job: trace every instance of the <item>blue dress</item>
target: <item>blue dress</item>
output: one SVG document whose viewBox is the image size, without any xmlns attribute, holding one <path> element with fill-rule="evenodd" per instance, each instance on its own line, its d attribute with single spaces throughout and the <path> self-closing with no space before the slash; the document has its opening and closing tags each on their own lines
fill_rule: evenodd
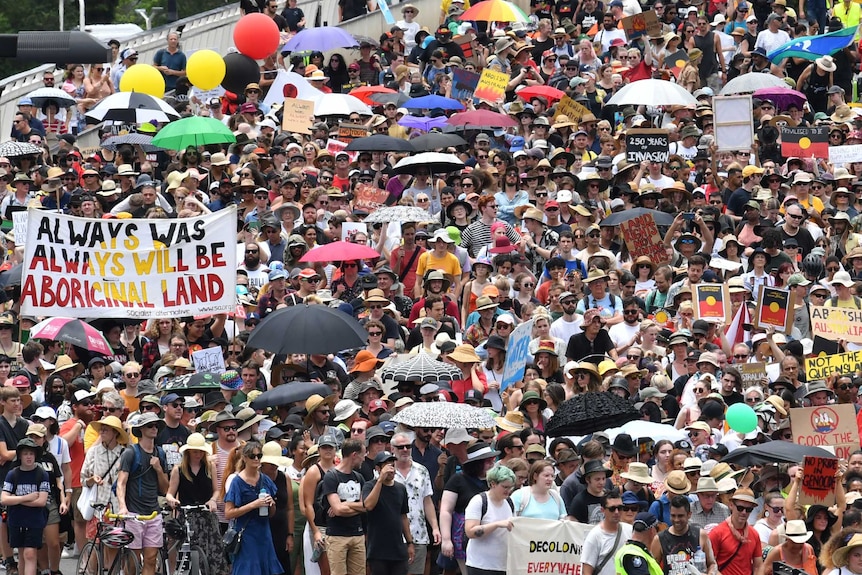
<svg viewBox="0 0 862 575">
<path fill-rule="evenodd" d="M 241 545 L 238 553 L 234 558 L 232 569 L 232 575 L 277 575 L 285 572 L 277 558 L 274 547 L 269 525 L 269 517 L 259 516 L 259 510 L 255 509 L 248 513 L 239 517 L 234 521 L 237 531 L 243 530 Z M 260 480 L 256 486 L 249 485 L 239 475 L 235 476 L 225 497 L 225 501 L 233 503 L 235 507 L 240 507 L 249 503 L 258 498 L 258 494 L 262 488 L 272 495 L 277 494 L 277 488 L 272 480 L 264 474 L 260 474 Z"/>
</svg>

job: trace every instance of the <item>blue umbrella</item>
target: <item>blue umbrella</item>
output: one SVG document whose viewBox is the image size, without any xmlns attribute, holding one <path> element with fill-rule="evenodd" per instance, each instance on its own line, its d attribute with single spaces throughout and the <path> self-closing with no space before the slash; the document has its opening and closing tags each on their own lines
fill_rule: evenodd
<svg viewBox="0 0 862 575">
<path fill-rule="evenodd" d="M 434 118 L 418 117 L 419 116 L 405 115 L 398 122 L 402 127 L 420 129 L 425 131 L 429 131 L 434 128 L 441 128 L 447 126 L 446 117 L 442 116 Z"/>
<path fill-rule="evenodd" d="M 357 46 L 358 43 L 354 37 L 342 29 L 334 27 L 321 27 L 317 28 L 310 28 L 300 31 L 283 46 L 282 53 L 288 52 L 309 51 L 319 51 L 324 52 L 340 48 L 348 48 Z"/>
<path fill-rule="evenodd" d="M 465 106 L 456 100 L 437 95 L 429 95 L 421 97 L 413 98 L 404 103 L 404 107 L 411 109 L 433 109 L 437 108 L 447 110 L 463 110 Z"/>
</svg>

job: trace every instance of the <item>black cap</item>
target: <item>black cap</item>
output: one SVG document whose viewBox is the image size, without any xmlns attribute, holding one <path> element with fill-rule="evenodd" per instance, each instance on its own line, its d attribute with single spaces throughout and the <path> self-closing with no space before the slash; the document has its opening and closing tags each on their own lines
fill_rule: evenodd
<svg viewBox="0 0 862 575">
<path fill-rule="evenodd" d="M 388 451 L 382 451 L 375 456 L 374 461 L 375 466 L 379 466 L 384 464 L 390 461 L 393 461 L 397 459 L 395 455 Z"/>
</svg>

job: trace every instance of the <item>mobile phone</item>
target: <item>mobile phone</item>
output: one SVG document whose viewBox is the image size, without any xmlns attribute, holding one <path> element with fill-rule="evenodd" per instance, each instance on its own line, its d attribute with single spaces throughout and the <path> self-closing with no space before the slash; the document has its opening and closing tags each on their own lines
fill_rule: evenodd
<svg viewBox="0 0 862 575">
<path fill-rule="evenodd" d="M 687 221 L 693 221 L 694 217 L 694 212 L 684 212 L 683 215 L 683 219 Z"/>
</svg>

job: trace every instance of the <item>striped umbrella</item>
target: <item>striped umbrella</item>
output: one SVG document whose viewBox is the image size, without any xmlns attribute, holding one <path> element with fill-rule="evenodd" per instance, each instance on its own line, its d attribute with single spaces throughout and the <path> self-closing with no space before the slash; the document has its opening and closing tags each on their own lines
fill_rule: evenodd
<svg viewBox="0 0 862 575">
<path fill-rule="evenodd" d="M 528 23 L 529 19 L 525 13 L 517 6 L 513 3 L 505 0 L 486 0 L 472 6 L 461 15 L 460 21 L 506 22 L 515 22 Z"/>
</svg>

